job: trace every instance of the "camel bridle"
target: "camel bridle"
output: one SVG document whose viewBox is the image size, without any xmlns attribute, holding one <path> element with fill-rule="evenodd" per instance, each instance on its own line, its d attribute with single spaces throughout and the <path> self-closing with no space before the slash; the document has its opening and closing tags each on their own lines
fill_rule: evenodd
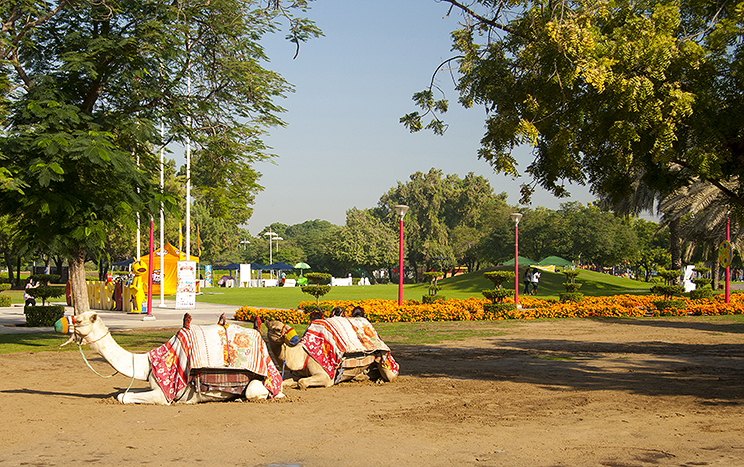
<svg viewBox="0 0 744 467">
<path fill-rule="evenodd" d="M 81 355 L 88 368 L 101 378 L 110 378 L 120 373 L 118 370 L 114 373 L 110 375 L 102 375 L 91 366 L 82 349 L 82 344 L 91 345 L 100 341 L 110 334 L 110 330 L 104 325 L 106 332 L 100 337 L 92 341 L 89 341 L 78 332 L 76 316 L 72 315 L 68 321 L 70 327 L 68 332 L 71 334 L 70 338 L 63 344 L 60 347 L 64 346 L 73 341 L 77 344 Z M 134 353 L 132 353 L 132 377 L 129 385 L 123 394 L 127 394 L 135 379 L 135 362 Z"/>
</svg>

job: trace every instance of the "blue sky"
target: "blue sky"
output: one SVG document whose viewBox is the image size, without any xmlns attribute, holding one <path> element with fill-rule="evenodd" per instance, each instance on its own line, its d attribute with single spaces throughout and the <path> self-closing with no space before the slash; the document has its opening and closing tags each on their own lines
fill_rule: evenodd
<svg viewBox="0 0 744 467">
<path fill-rule="evenodd" d="M 268 40 L 265 44 L 271 60 L 267 67 L 280 73 L 295 86 L 295 92 L 278 103 L 288 111 L 282 117 L 288 124 L 287 128 L 273 129 L 266 141 L 278 156 L 273 163 L 263 162 L 256 167 L 263 175 L 260 182 L 266 189 L 257 195 L 253 215 L 247 227 L 254 236 L 273 221 L 291 225 L 318 218 L 343 226 L 347 209 L 355 207 L 362 209 L 376 206 L 380 196 L 416 171 L 427 172 L 433 167 L 462 177 L 471 172 L 488 178 L 496 193 L 507 192 L 509 204 L 518 205 L 520 184 L 527 180 L 495 175 L 487 163 L 476 158 L 482 132 L 485 112 L 480 108 L 462 109 L 450 82 L 444 76 L 439 80 L 452 104 L 445 120 L 451 125 L 443 137 L 428 132 L 410 133 L 398 122 L 401 116 L 416 109 L 411 99 L 413 93 L 426 87 L 436 66 L 450 54 L 450 34 L 461 18 L 454 13 L 446 19 L 447 5 L 433 0 L 317 0 L 308 14 L 324 32 L 325 36 L 302 44 L 298 57 L 293 60 L 294 45 L 278 38 Z M 567 201 L 589 202 L 593 198 L 585 187 L 573 187 L 572 198 L 560 200 L 541 190 L 534 195 L 532 207 L 545 206 L 552 209 Z M 517 155 L 521 169 L 530 161 L 529 150 L 520 150 Z"/>
</svg>

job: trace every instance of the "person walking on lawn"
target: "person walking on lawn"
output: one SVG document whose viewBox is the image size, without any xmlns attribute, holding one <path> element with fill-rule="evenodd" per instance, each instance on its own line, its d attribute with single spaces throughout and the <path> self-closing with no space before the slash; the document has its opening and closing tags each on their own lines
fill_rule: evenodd
<svg viewBox="0 0 744 467">
<path fill-rule="evenodd" d="M 538 269 L 534 268 L 533 267 L 533 271 L 531 275 L 531 281 L 532 289 L 530 293 L 532 295 L 536 295 L 538 288 L 539 283 L 539 279 L 541 275 Z"/>
</svg>

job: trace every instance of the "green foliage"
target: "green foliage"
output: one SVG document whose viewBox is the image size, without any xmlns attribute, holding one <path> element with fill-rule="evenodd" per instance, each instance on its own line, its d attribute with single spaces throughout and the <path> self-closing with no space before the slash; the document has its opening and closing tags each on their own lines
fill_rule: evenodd
<svg viewBox="0 0 744 467">
<path fill-rule="evenodd" d="M 52 298 L 56 298 L 64 296 L 66 292 L 65 287 L 51 286 L 39 286 L 29 290 L 29 294 L 33 296 L 34 298 L 42 300 L 42 305 L 46 305 L 46 301 Z"/>
<path fill-rule="evenodd" d="M 680 285 L 670 284 L 665 284 L 661 285 L 656 285 L 651 288 L 651 292 L 655 294 L 663 295 L 668 302 L 673 295 L 678 295 L 684 292 L 684 286 Z"/>
<path fill-rule="evenodd" d="M 52 274 L 34 274 L 29 276 L 33 280 L 42 284 L 55 283 L 59 282 L 60 275 Z"/>
<path fill-rule="evenodd" d="M 313 285 L 309 285 L 301 287 L 302 292 L 314 296 L 316 299 L 316 303 L 319 303 L 319 299 L 323 296 L 330 292 L 332 286 L 328 285 L 322 285 L 317 284 Z"/>
<path fill-rule="evenodd" d="M 304 274 L 308 281 L 316 285 L 329 284 L 331 280 L 332 276 L 331 274 L 314 272 Z"/>
<path fill-rule="evenodd" d="M 490 271 L 483 274 L 484 277 L 492 282 L 497 289 L 501 289 L 503 283 L 509 281 L 513 281 L 515 277 L 514 272 L 510 271 Z"/>
<path fill-rule="evenodd" d="M 566 181 L 590 184 L 594 193 L 606 194 L 616 200 L 627 199 L 635 189 L 634 179 L 640 174 L 648 188 L 664 192 L 697 176 L 717 184 L 728 179 L 737 186 L 724 190 L 733 203 L 741 205 L 744 180 L 740 124 L 744 110 L 740 102 L 744 29 L 740 2 L 715 5 L 704 2 L 614 2 L 610 5 L 582 2 L 566 3 L 555 9 L 540 2 L 513 1 L 507 9 L 501 2 L 478 0 L 465 4 L 451 2 L 464 17 L 460 28 L 452 33 L 452 46 L 457 59 L 459 100 L 465 108 L 477 105 L 490 109 L 478 156 L 488 161 L 495 171 L 516 177 L 520 174 L 512 149 L 525 143 L 533 147 L 534 158 L 525 171 L 534 181 L 557 196 L 568 196 Z M 447 110 L 447 98 L 435 95 L 437 79 L 432 79 L 428 88 L 414 94 L 413 100 L 423 113 L 413 112 L 400 119 L 411 132 L 429 128 L 439 135 L 447 126 L 439 116 Z M 534 185 L 526 182 L 522 187 L 523 203 L 532 195 Z M 442 65 L 437 72 L 450 69 Z"/>
<path fill-rule="evenodd" d="M 437 284 L 438 280 L 438 277 L 442 276 L 444 273 L 440 271 L 432 271 L 426 272 L 423 275 L 425 281 L 429 282 L 428 288 L 428 296 L 436 296 L 438 292 L 443 288 Z"/>
<path fill-rule="evenodd" d="M 11 287 L 11 285 L 7 283 L 0 283 L 0 292 L 7 290 L 9 290 Z"/>
<path fill-rule="evenodd" d="M 0 307 L 7 307 L 11 306 L 11 297 L 6 295 L 0 295 Z"/>
<path fill-rule="evenodd" d="M 656 301 L 652 302 L 658 311 L 662 312 L 667 309 L 674 309 L 676 310 L 685 308 L 686 306 L 685 302 L 681 300 L 675 300 L 667 299 L 665 300 Z"/>
<path fill-rule="evenodd" d="M 24 312 L 26 319 L 26 325 L 30 327 L 53 326 L 55 322 L 63 317 L 65 312 L 65 307 L 62 305 L 53 305 L 51 306 L 27 306 L 24 308 Z"/>
<path fill-rule="evenodd" d="M 280 75 L 262 67 L 268 60 L 259 41 L 266 34 L 279 30 L 280 23 L 288 24 L 290 41 L 298 42 L 321 33 L 312 23 L 293 14 L 306 11 L 307 1 L 263 3 L 250 0 L 217 0 L 188 5 L 157 0 L 150 2 L 124 1 L 111 5 L 94 2 L 21 2 L 12 8 L 0 8 L 0 63 L 0 90 L 2 118 L 0 181 L 4 187 L 16 187 L 0 196 L 0 212 L 19 220 L 19 229 L 32 245 L 53 246 L 70 261 L 73 280 L 82 280 L 83 262 L 87 253 L 97 256 L 104 250 L 108 234 L 123 224 L 134 224 L 134 213 L 156 212 L 162 207 L 174 209 L 174 198 L 159 188 L 155 150 L 165 144 L 190 142 L 193 148 L 191 178 L 194 196 L 214 217 L 227 218 L 239 225 L 248 219 L 255 194 L 260 189 L 252 163 L 272 157 L 261 138 L 268 127 L 284 124 L 277 116 L 284 110 L 273 102 L 292 89 Z M 159 126 L 161 121 L 167 129 L 167 141 L 161 141 Z"/>
<path fill-rule="evenodd" d="M 330 292 L 332 286 L 328 285 L 320 285 L 329 283 L 332 277 L 331 274 L 314 272 L 316 273 L 308 273 L 303 276 L 313 283 L 312 285 L 302 286 L 301 288 L 302 292 L 314 296 L 316 299 L 316 304 L 318 304 L 320 298 Z"/>
<path fill-rule="evenodd" d="M 562 284 L 566 292 L 572 293 L 578 291 L 578 290 L 583 284 L 571 282 L 567 283 Z"/>
<path fill-rule="evenodd" d="M 512 303 L 492 303 L 484 305 L 484 319 L 488 320 L 503 319 L 516 319 L 516 304 Z"/>
<path fill-rule="evenodd" d="M 584 294 L 574 291 L 567 291 L 569 292 L 559 294 L 559 300 L 562 302 L 580 302 L 584 299 Z M 573 284 L 576 285 L 582 285 L 580 284 Z"/>
<path fill-rule="evenodd" d="M 673 270 L 659 269 L 657 274 L 664 279 L 665 283 L 669 284 L 675 282 L 682 276 L 683 272 L 678 270 Z"/>
<path fill-rule="evenodd" d="M 513 296 L 513 290 L 507 289 L 498 288 L 496 289 L 492 289 L 484 290 L 481 292 L 484 297 L 489 300 L 493 303 L 502 303 L 504 299 L 508 297 Z"/>
<path fill-rule="evenodd" d="M 433 295 L 423 295 L 422 298 L 422 304 L 430 304 L 438 302 L 442 302 L 446 300 L 446 297 L 444 296 L 432 294 Z"/>
<path fill-rule="evenodd" d="M 424 269 L 446 270 L 462 264 L 472 267 L 485 258 L 485 251 L 480 244 L 488 235 L 495 220 L 491 218 L 493 211 L 507 213 L 509 208 L 499 196 L 495 195 L 487 179 L 470 173 L 462 180 L 456 175 L 445 175 L 441 170 L 433 168 L 427 173 L 417 172 L 411 175 L 406 183 L 400 183 L 381 197 L 376 211 L 379 218 L 384 219 L 397 229 L 400 222 L 392 207 L 403 203 L 410 208 L 404 219 L 406 259 L 413 270 Z"/>
<path fill-rule="evenodd" d="M 378 218 L 369 210 L 359 210 L 355 208 L 347 211 L 346 224 L 340 231 L 326 239 L 326 251 L 332 260 L 348 270 L 359 268 L 366 270 L 371 277 L 375 277 L 368 272 L 389 267 L 396 262 L 398 255 L 398 238 L 395 230 Z"/>
<path fill-rule="evenodd" d="M 569 280 L 570 283 L 575 283 L 575 281 L 576 277 L 580 274 L 581 270 L 579 269 L 575 269 L 573 270 L 564 270 L 563 273 Z"/>
<path fill-rule="evenodd" d="M 710 299 L 714 297 L 714 292 L 711 288 L 705 289 L 701 288 L 699 289 L 691 290 L 689 293 L 690 298 L 694 300 L 703 299 Z"/>
</svg>

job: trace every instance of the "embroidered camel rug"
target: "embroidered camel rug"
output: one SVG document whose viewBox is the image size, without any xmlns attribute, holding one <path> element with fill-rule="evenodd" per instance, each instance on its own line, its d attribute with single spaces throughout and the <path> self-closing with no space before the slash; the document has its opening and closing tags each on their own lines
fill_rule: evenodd
<svg viewBox="0 0 744 467">
<path fill-rule="evenodd" d="M 281 391 L 282 378 L 272 361 L 266 345 L 258 331 L 234 325 L 218 325 L 192 326 L 188 329 L 183 327 L 168 342 L 149 352 L 153 375 L 170 403 L 181 389 L 192 382 L 195 372 L 199 377 L 208 372 L 195 370 L 220 370 L 221 374 L 228 370 L 246 370 L 265 378 L 264 385 L 273 397 Z M 223 378 L 227 383 L 229 379 Z"/>
<path fill-rule="evenodd" d="M 379 358 L 383 367 L 390 369 L 397 375 L 399 370 L 399 366 L 390 353 L 389 347 L 382 341 L 374 328 L 366 318 L 331 317 L 324 319 L 312 321 L 301 341 L 302 346 L 310 356 L 322 366 L 332 379 L 337 380 L 344 368 L 348 368 L 368 364 Z"/>
</svg>

